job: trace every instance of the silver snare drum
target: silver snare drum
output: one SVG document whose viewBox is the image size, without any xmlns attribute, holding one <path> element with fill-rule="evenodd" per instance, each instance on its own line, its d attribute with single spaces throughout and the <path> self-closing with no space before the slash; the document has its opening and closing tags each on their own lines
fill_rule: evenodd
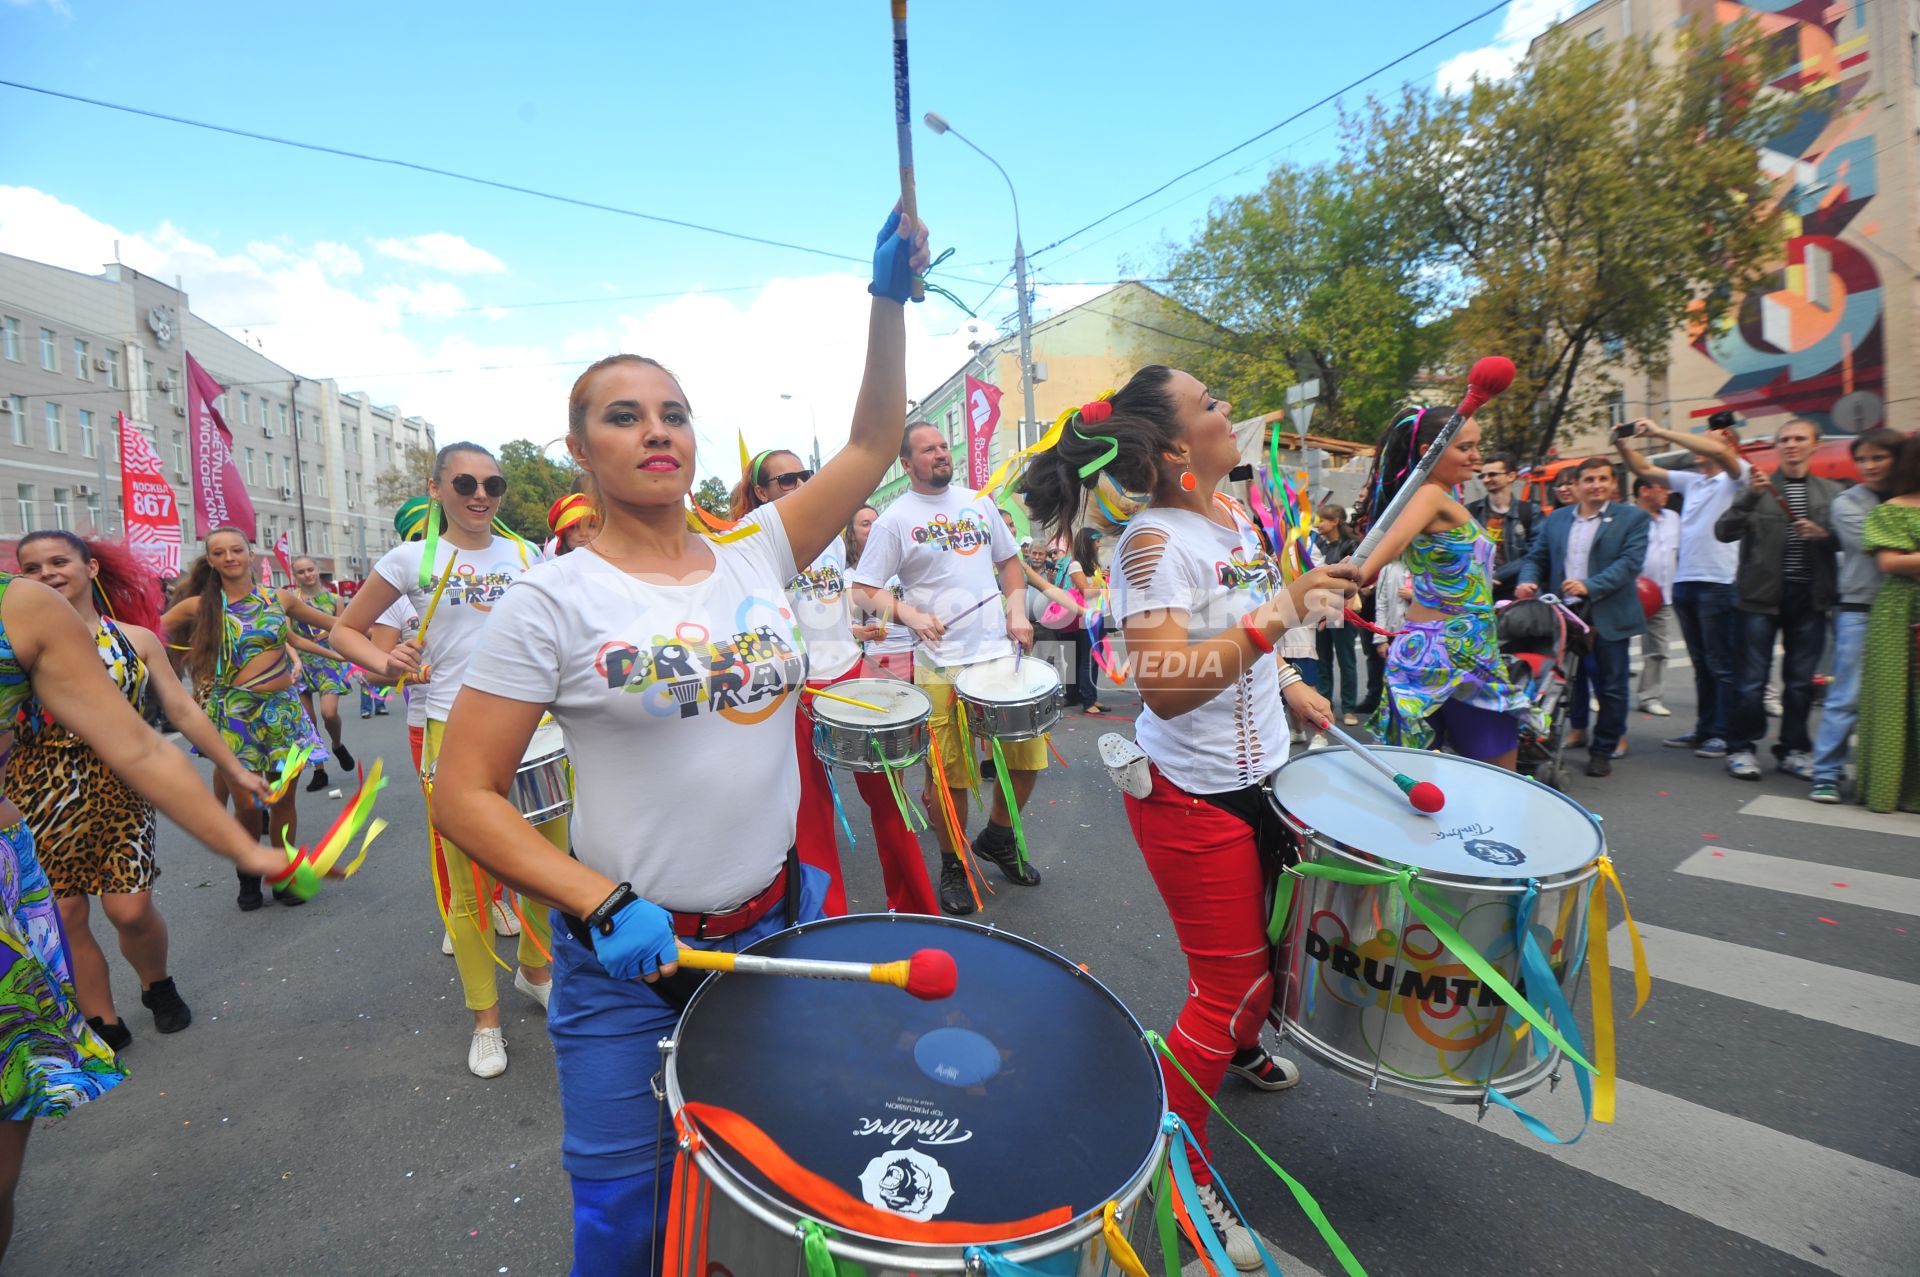
<svg viewBox="0 0 1920 1277">
<path fill-rule="evenodd" d="M 1529 927 L 1570 1005 L 1586 950 L 1585 885 L 1593 879 L 1605 843 L 1596 818 L 1564 795 L 1490 764 L 1424 751 L 1376 746 L 1401 771 L 1442 788 L 1446 807 L 1434 816 L 1420 814 L 1359 758 L 1346 749 L 1325 749 L 1292 758 L 1268 780 L 1269 801 L 1300 839 L 1302 859 L 1393 872 L 1415 866 L 1424 898 L 1509 982 L 1520 987 L 1516 910 L 1530 882 L 1539 886 Z M 1308 1055 L 1354 1077 L 1444 1103 L 1481 1103 L 1490 1084 L 1511 1097 L 1535 1087 L 1558 1067 L 1559 1053 L 1538 1054 L 1524 1024 L 1401 903 L 1396 888 L 1296 875 L 1291 916 L 1276 958 L 1276 994 L 1270 1019 Z"/>
<path fill-rule="evenodd" d="M 563 732 L 550 718 L 542 718 L 524 752 L 508 795 L 517 810 L 532 824 L 537 825 L 568 815 L 572 804 L 571 780 Z M 423 780 L 430 792 L 434 782 L 438 758 L 423 770 Z"/>
<path fill-rule="evenodd" d="M 956 693 L 966 710 L 970 733 L 977 738 L 1020 741 L 1042 738 L 1055 726 L 1061 714 L 1064 695 L 1058 672 L 1046 661 L 1030 655 L 1020 660 L 1007 656 L 964 667 L 954 679 Z"/>
<path fill-rule="evenodd" d="M 917 763 L 927 752 L 931 703 L 926 693 L 912 684 L 897 678 L 864 678 L 834 684 L 828 691 L 879 707 L 879 712 L 812 694 L 805 699 L 814 718 L 813 751 L 822 762 L 864 772 L 877 772 Z"/>
</svg>

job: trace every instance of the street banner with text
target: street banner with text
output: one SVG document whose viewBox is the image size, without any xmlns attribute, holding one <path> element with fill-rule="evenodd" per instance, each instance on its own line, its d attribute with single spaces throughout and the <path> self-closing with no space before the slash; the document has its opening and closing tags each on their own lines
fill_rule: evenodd
<svg viewBox="0 0 1920 1277">
<path fill-rule="evenodd" d="M 256 516 L 233 455 L 232 434 L 213 405 L 224 389 L 188 354 L 186 358 L 190 458 L 193 478 L 196 535 L 203 538 L 215 527 L 230 526 L 239 528 L 251 542 L 256 534 Z"/>
<path fill-rule="evenodd" d="M 968 426 L 967 444 L 968 486 L 977 489 L 986 486 L 991 472 L 991 441 L 1000 416 L 1001 389 L 969 376 L 965 380 Z"/>
<path fill-rule="evenodd" d="M 123 412 L 118 417 L 123 518 L 127 543 L 134 556 L 160 579 L 169 579 L 180 574 L 182 532 L 175 494 L 166 479 L 160 458 L 143 432 L 131 425 Z"/>
</svg>

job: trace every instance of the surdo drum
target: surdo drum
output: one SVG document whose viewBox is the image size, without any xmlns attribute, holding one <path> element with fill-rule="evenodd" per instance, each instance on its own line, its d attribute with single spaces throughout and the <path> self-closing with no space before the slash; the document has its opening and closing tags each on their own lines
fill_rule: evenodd
<svg viewBox="0 0 1920 1277">
<path fill-rule="evenodd" d="M 1528 926 L 1570 1006 L 1586 950 L 1585 885 L 1592 880 L 1605 843 L 1597 819 L 1566 796 L 1487 763 L 1414 749 L 1373 747 L 1399 770 L 1442 787 L 1447 804 L 1433 816 L 1422 815 L 1348 749 L 1324 749 L 1290 759 L 1269 779 L 1269 801 L 1299 839 L 1301 860 L 1395 873 L 1414 866 L 1423 897 L 1487 962 L 1516 987 L 1523 985 L 1515 936 L 1516 913 L 1530 881 L 1539 885 Z M 1393 885 L 1359 885 L 1295 874 L 1292 912 L 1276 955 L 1275 1027 L 1309 1056 L 1352 1076 L 1444 1103 L 1481 1103 L 1490 1084 L 1511 1098 L 1537 1085 L 1557 1068 L 1561 1053 L 1536 1054 L 1528 1027 L 1404 905 Z"/>
<path fill-rule="evenodd" d="M 524 752 L 507 797 L 530 824 L 538 825 L 568 815 L 572 805 L 571 778 L 562 730 L 551 718 L 543 717 Z M 437 768 L 437 759 L 424 770 L 423 781 L 431 789 Z"/>
<path fill-rule="evenodd" d="M 1064 693 L 1058 672 L 1048 662 L 1031 656 L 1020 659 L 1008 656 L 965 666 L 954 679 L 956 694 L 965 707 L 969 730 L 975 737 L 1009 742 L 1036 739 L 1048 734 L 1061 716 Z"/>
<path fill-rule="evenodd" d="M 879 707 L 879 712 L 819 696 L 806 697 L 806 705 L 814 717 L 813 750 L 821 762 L 867 773 L 895 769 L 918 762 L 927 752 L 932 700 L 919 687 L 898 678 L 864 678 L 835 683 L 827 691 Z"/>
<path fill-rule="evenodd" d="M 1093 1277 L 1109 1270 L 1102 1234 L 1103 1207 L 1117 1202 L 1122 1231 L 1141 1243 L 1142 1199 L 1163 1159 L 1165 1103 L 1159 1068 L 1138 1024 L 1117 998 L 1076 966 L 1032 942 L 971 923 L 923 917 L 866 915 L 826 919 L 767 937 L 745 951 L 784 958 L 891 961 L 923 948 L 944 948 L 955 958 L 959 985 L 946 1001 L 919 1001 L 881 985 L 737 975 L 710 977 L 693 997 L 666 1052 L 662 1088 L 683 1138 L 674 1180 L 668 1271 L 676 1277 L 804 1275 L 803 1238 L 817 1220 L 841 1269 L 878 1277 L 967 1272 L 970 1244 L 1058 1277 Z M 976 1228 L 993 1228 L 998 1239 L 959 1240 Z"/>
</svg>

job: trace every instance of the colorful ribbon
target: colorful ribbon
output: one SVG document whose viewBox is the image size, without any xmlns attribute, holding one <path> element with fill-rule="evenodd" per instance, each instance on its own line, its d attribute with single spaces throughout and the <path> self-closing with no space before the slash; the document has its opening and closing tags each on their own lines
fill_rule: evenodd
<svg viewBox="0 0 1920 1277">
<path fill-rule="evenodd" d="M 302 772 L 314 753 L 314 748 L 304 744 L 296 744 L 283 756 L 278 776 L 269 784 L 268 805 L 277 804 Z"/>
<path fill-rule="evenodd" d="M 1562 1023 L 1569 1038 L 1584 1048 L 1577 1021 L 1531 929 L 1532 916 L 1539 897 L 1539 881 L 1530 879 L 1514 907 L 1513 942 L 1530 1002 Z M 1582 1139 L 1591 1121 L 1593 1109 L 1592 1080 L 1586 1070 L 1575 1069 L 1575 1079 L 1582 1099 L 1583 1121 L 1580 1131 L 1565 1140 L 1557 1136 L 1540 1120 L 1489 1083 L 1486 1098 L 1512 1112 L 1533 1135 L 1549 1143 L 1571 1145 Z M 1545 1059 L 1548 1054 L 1536 1037 L 1533 1043 L 1535 1058 Z"/>
<path fill-rule="evenodd" d="M 303 901 L 311 900 L 357 835 L 362 835 L 357 856 L 340 871 L 340 878 L 350 878 L 360 869 L 371 844 L 387 826 L 387 822 L 372 816 L 374 801 L 385 785 L 382 760 L 376 759 L 361 787 L 319 841 L 311 849 L 296 849 L 283 830 L 282 843 L 289 860 L 288 868 L 266 881 L 271 889 L 287 891 Z"/>
<path fill-rule="evenodd" d="M 1641 937 L 1633 921 L 1624 891 L 1610 857 L 1603 855 L 1595 862 L 1600 874 L 1589 894 L 1588 941 L 1593 992 L 1593 1021 L 1596 1056 L 1600 1063 L 1593 1101 L 1593 1119 L 1608 1124 L 1614 1120 L 1616 1093 L 1615 1025 L 1609 945 L 1606 888 L 1610 886 L 1619 897 L 1633 952 L 1636 1001 L 1631 1016 L 1637 1016 L 1650 997 L 1650 980 Z"/>
<path fill-rule="evenodd" d="M 1001 743 L 997 738 L 991 738 L 991 748 L 996 767 L 996 776 L 1010 819 L 1010 824 L 1014 837 L 1018 862 L 1024 874 L 1028 864 L 1028 853 L 1019 806 L 1009 775 Z"/>
</svg>

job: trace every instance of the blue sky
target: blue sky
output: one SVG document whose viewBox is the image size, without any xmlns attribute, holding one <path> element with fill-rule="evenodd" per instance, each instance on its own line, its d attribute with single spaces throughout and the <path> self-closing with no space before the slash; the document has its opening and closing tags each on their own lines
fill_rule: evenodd
<svg viewBox="0 0 1920 1277">
<path fill-rule="evenodd" d="M 841 438 L 857 381 L 865 299 L 858 264 L 731 240 L 353 160 L 267 145 L 0 87 L 0 250 L 96 271 L 118 237 L 127 262 L 160 277 L 182 274 L 198 314 L 254 341 L 280 362 L 429 416 L 446 436 L 553 438 L 563 429 L 564 389 L 585 361 L 620 348 L 653 353 L 680 371 L 709 440 L 790 441 L 806 430 L 811 406 L 828 447 Z M 897 192 L 887 12 L 881 0 L 714 4 L 337 3 L 329 6 L 0 0 L 0 78 L 422 164 L 861 257 Z M 1492 4 L 1369 0 L 1365 5 L 915 2 L 910 12 L 915 115 L 937 109 L 1013 174 L 1028 247 L 1034 251 Z M 1325 159 L 1338 143 L 1329 106 L 1035 261 L 1040 309 L 1077 302 L 1131 267 L 1151 273 L 1164 240 L 1189 234 L 1213 199 L 1253 189 L 1275 161 Z M 1013 311 L 1011 290 L 988 293 L 1011 264 L 1012 214 L 1000 177 L 956 140 L 915 128 L 918 190 L 938 247 L 954 247 L 949 283 L 995 327 Z M 1375 92 L 1500 70 L 1565 2 L 1519 0 L 1368 85 Z M 937 301 L 914 309 L 910 383 L 929 390 L 965 356 L 965 314 Z"/>
</svg>

